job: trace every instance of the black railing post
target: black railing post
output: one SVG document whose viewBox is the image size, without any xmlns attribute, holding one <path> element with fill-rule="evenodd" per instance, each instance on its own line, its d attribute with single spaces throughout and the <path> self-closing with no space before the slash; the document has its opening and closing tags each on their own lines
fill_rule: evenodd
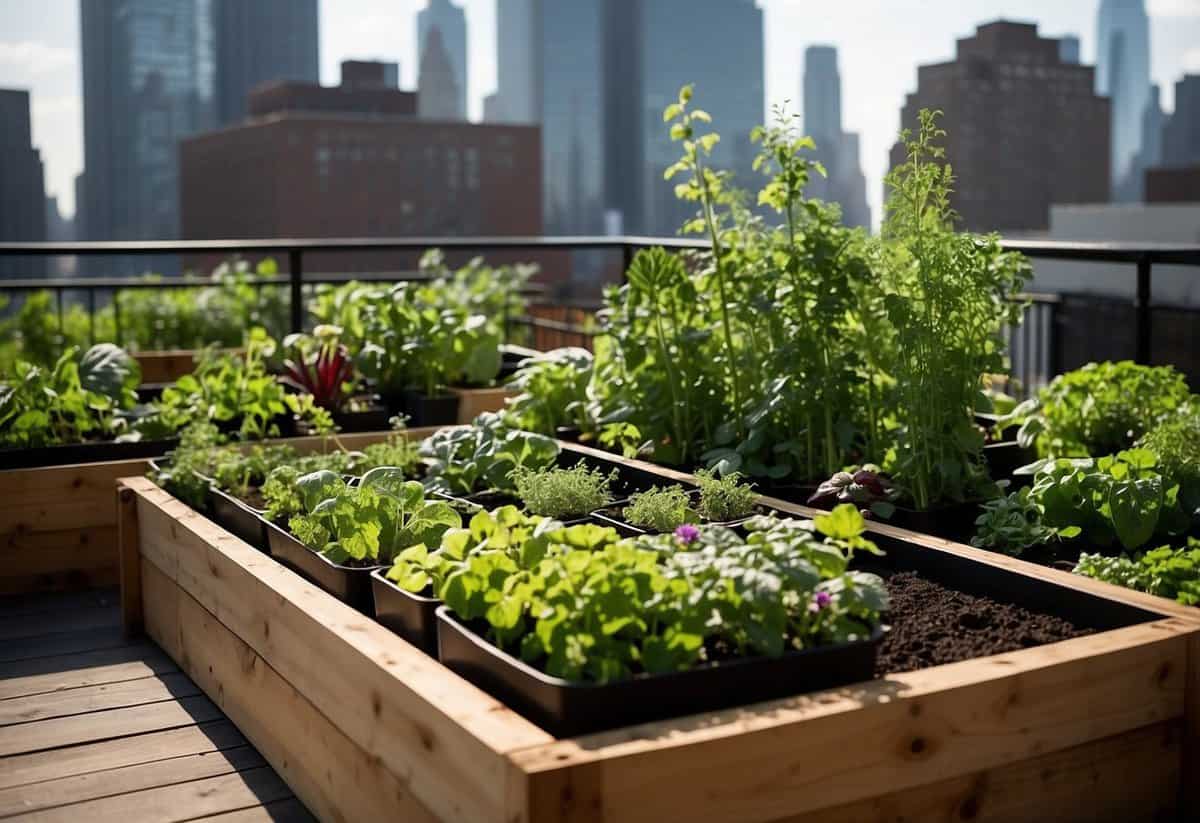
<svg viewBox="0 0 1200 823">
<path fill-rule="evenodd" d="M 1135 331 L 1136 337 L 1135 362 L 1147 365 L 1151 363 L 1151 336 L 1152 332 L 1151 303 L 1151 260 L 1149 254 L 1142 254 L 1137 261 L 1137 289 L 1135 303 Z"/>
<path fill-rule="evenodd" d="M 289 257 L 291 332 L 302 332 L 304 323 L 304 309 L 302 283 L 303 274 L 302 261 L 303 251 L 298 248 L 291 248 L 288 253 Z"/>
</svg>

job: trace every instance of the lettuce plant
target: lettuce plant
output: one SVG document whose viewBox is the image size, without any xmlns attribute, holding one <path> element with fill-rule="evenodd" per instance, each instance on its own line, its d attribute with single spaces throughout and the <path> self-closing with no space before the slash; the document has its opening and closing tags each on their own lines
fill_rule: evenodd
<svg viewBox="0 0 1200 823">
<path fill-rule="evenodd" d="M 1185 547 L 1162 546 L 1143 553 L 1113 557 L 1100 554 L 1082 554 L 1074 569 L 1075 573 L 1124 587 L 1171 599 L 1188 606 L 1200 606 L 1200 540 L 1189 538 Z"/>
<path fill-rule="evenodd" d="M 506 386 L 519 393 L 506 401 L 505 416 L 513 427 L 554 437 L 559 427 L 577 427 L 584 432 L 591 428 L 587 408 L 587 389 L 592 373 L 593 355 L 585 349 L 570 347 L 552 350 L 521 361 L 517 371 Z"/>
<path fill-rule="evenodd" d="M 478 416 L 470 426 L 441 429 L 420 443 L 419 451 L 426 464 L 426 485 L 434 490 L 455 494 L 468 494 L 489 490 L 516 491 L 511 472 L 520 467 L 535 470 L 551 466 L 560 451 L 557 442 L 551 438 L 510 428 L 504 422 L 501 414 L 488 412 Z"/>
<path fill-rule="evenodd" d="M 447 529 L 461 527 L 461 516 L 444 501 L 426 500 L 423 486 L 417 481 L 404 481 L 403 471 L 394 467 L 379 467 L 364 474 L 357 486 L 348 486 L 339 475 L 324 469 L 298 478 L 297 484 L 305 513 L 291 518 L 288 525 L 293 534 L 310 549 L 341 565 L 387 565 L 403 549 L 416 544 L 437 544 Z"/>
</svg>

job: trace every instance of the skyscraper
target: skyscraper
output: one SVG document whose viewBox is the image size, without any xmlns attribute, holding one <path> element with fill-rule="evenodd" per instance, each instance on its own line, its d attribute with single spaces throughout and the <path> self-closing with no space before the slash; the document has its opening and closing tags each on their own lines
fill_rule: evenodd
<svg viewBox="0 0 1200 823">
<path fill-rule="evenodd" d="M 1174 95 L 1175 105 L 1173 113 L 1163 127 L 1162 150 L 1161 162 L 1165 166 L 1177 166 L 1200 165 L 1200 74 L 1185 76 L 1176 82 Z"/>
<path fill-rule="evenodd" d="M 1109 144 L 1110 102 L 1096 93 L 1092 67 L 1064 63 L 1059 56 L 1059 41 L 1038 36 L 1036 25 L 1000 21 L 980 26 L 974 36 L 958 40 L 955 61 L 918 68 L 918 90 L 908 95 L 901 117 L 901 127 L 916 129 L 920 109 L 939 109 L 945 112 L 940 124 L 949 134 L 942 142 L 956 178 L 951 204 L 961 217 L 963 228 L 980 231 L 1040 230 L 1048 228 L 1050 204 L 1105 202 L 1109 197 Z M 893 167 L 905 161 L 904 145 L 894 145 L 891 160 Z"/>
<path fill-rule="evenodd" d="M 534 91 L 539 56 L 535 47 L 535 25 L 534 0 L 497 0 L 496 13 L 497 43 L 497 88 L 488 119 L 518 123 L 534 123 L 540 119 L 540 107 Z"/>
<path fill-rule="evenodd" d="M 1145 199 L 1144 183 L 1146 170 L 1159 165 L 1162 158 L 1163 126 L 1165 118 L 1161 107 L 1159 86 L 1153 85 L 1141 118 L 1140 147 L 1131 164 L 1131 179 L 1127 186 L 1133 200 L 1141 201 Z"/>
<path fill-rule="evenodd" d="M 440 32 L 441 44 L 447 55 L 456 89 L 453 116 L 444 119 L 466 119 L 468 92 L 468 64 L 466 23 L 464 11 L 447 0 L 429 0 L 427 7 L 418 12 L 417 28 L 418 32 L 418 66 L 424 66 L 426 52 L 430 45 L 430 34 L 435 29 Z M 444 83 L 443 77 L 438 76 L 437 83 Z M 418 83 L 418 92 L 425 92 Z"/>
<path fill-rule="evenodd" d="M 178 236 L 178 144 L 181 137 L 206 129 L 214 123 L 214 54 L 211 8 L 209 0 L 80 0 L 84 108 L 85 170 L 80 185 L 81 239 L 171 239 Z"/>
<path fill-rule="evenodd" d="M 446 120 L 461 120 L 458 104 L 458 86 L 448 54 L 443 45 L 440 29 L 433 27 L 426 35 L 418 75 L 418 113 L 423 119 Z"/>
<path fill-rule="evenodd" d="M 1142 120 L 1150 94 L 1150 59 L 1149 24 L 1143 0 L 1101 0 L 1097 23 L 1097 45 L 1096 92 L 1111 99 L 1111 178 L 1113 199 L 1120 201 L 1136 200 L 1140 175 L 1132 165 L 1141 146 Z"/>
<path fill-rule="evenodd" d="M 841 89 L 836 47 L 817 45 L 806 48 L 803 84 L 803 131 L 815 141 L 817 147 L 812 157 L 825 167 L 828 176 L 813 175 L 807 190 L 808 196 L 840 204 L 846 225 L 870 227 L 870 211 L 866 198 L 866 185 L 859 161 L 859 140 L 857 134 L 844 132 L 842 126 Z"/>
<path fill-rule="evenodd" d="M 47 237 L 43 166 L 39 152 L 31 143 L 30 95 L 24 90 L 0 89 L 0 242 L 45 241 Z M 38 275 L 44 271 L 43 263 L 14 259 L 0 259 L 0 276 Z"/>
<path fill-rule="evenodd" d="M 252 88 L 266 82 L 285 81 L 317 83 L 319 75 L 318 0 L 211 0 L 216 54 L 217 122 L 222 125 L 239 122 L 245 114 L 247 95 Z"/>
</svg>

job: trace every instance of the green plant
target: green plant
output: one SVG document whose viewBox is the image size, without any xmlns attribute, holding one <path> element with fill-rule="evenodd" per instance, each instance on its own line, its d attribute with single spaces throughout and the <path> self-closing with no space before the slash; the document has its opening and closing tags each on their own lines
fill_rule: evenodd
<svg viewBox="0 0 1200 823">
<path fill-rule="evenodd" d="M 532 469 L 518 466 L 510 475 L 518 497 L 532 514 L 561 519 L 579 518 L 604 507 L 612 502 L 611 485 L 617 477 L 617 469 L 606 475 L 598 470 L 591 470 L 581 461 L 573 467 L 565 469 L 559 468 Z"/>
<path fill-rule="evenodd" d="M 419 452 L 427 463 L 426 484 L 430 489 L 456 494 L 467 494 L 487 490 L 515 491 L 511 473 L 519 467 L 535 470 L 552 465 L 560 449 L 554 439 L 508 427 L 499 413 L 483 413 L 477 417 L 471 426 L 441 429 L 420 443 Z"/>
<path fill-rule="evenodd" d="M 284 382 L 300 392 L 312 395 L 314 405 L 330 412 L 340 411 L 348 401 L 358 381 L 348 350 L 340 341 L 341 327 L 323 324 L 314 328 L 312 334 L 293 333 L 283 339 L 283 349 L 292 356 L 284 360 Z"/>
<path fill-rule="evenodd" d="M 839 503 L 852 503 L 866 516 L 873 515 L 886 520 L 891 517 L 895 510 L 894 502 L 899 492 L 893 485 L 890 478 L 874 464 L 865 464 L 860 467 L 851 467 L 847 470 L 834 473 L 828 480 L 822 482 L 806 502 L 810 506 L 831 507 Z"/>
<path fill-rule="evenodd" d="M 368 445 L 362 448 L 364 456 L 363 465 L 371 467 L 388 466 L 400 468 L 407 477 L 416 477 L 420 467 L 420 457 L 418 444 L 410 440 L 400 432 L 390 434 L 386 441 Z"/>
<path fill-rule="evenodd" d="M 75 348 L 67 349 L 49 369 L 25 361 L 17 362 L 13 378 L 0 382 L 0 447 L 28 448 L 114 437 L 122 431 L 125 422 L 118 412 L 133 406 L 136 401 L 135 389 L 140 381 L 140 368 L 126 352 L 111 344 L 97 344 L 82 354 Z"/>
<path fill-rule="evenodd" d="M 657 533 L 667 533 L 686 523 L 698 523 L 701 516 L 692 508 L 692 499 L 680 485 L 663 488 L 653 487 L 646 491 L 633 494 L 621 514 L 627 523 Z"/>
<path fill-rule="evenodd" d="M 1186 548 L 1161 547 L 1139 554 L 1114 557 L 1098 554 L 1082 554 L 1074 570 L 1078 574 L 1121 586 L 1172 599 L 1186 606 L 1200 606 L 1200 541 L 1189 537 Z"/>
<path fill-rule="evenodd" d="M 461 527 L 460 515 L 445 502 L 427 500 L 420 482 L 403 480 L 403 471 L 394 467 L 379 467 L 364 474 L 357 486 L 348 486 L 335 472 L 318 471 L 299 478 L 296 482 L 305 513 L 289 519 L 289 528 L 298 540 L 335 563 L 343 565 L 387 565 L 403 549 L 416 544 L 437 544 L 447 529 Z"/>
<path fill-rule="evenodd" d="M 1031 497 L 1031 489 L 1027 487 L 1012 494 L 985 502 L 982 507 L 985 511 L 976 519 L 977 533 L 971 540 L 972 546 L 1019 556 L 1024 551 L 1035 546 L 1056 543 L 1062 539 L 1075 537 L 1082 532 L 1079 526 L 1052 527 L 1044 524 L 1042 507 Z"/>
<path fill-rule="evenodd" d="M 507 386 L 519 394 L 506 400 L 505 417 L 513 427 L 554 437 L 560 427 L 577 427 L 583 432 L 591 428 L 586 410 L 588 385 L 592 375 L 593 355 L 585 349 L 571 347 L 555 349 L 522 361 Z"/>
<path fill-rule="evenodd" d="M 224 439 L 215 426 L 207 422 L 199 421 L 189 425 L 181 431 L 179 444 L 157 468 L 150 471 L 149 476 L 155 483 L 194 508 L 201 509 L 205 508 L 206 499 L 216 461 L 221 456 Z"/>
<path fill-rule="evenodd" d="M 962 501 L 986 495 L 990 485 L 981 459 L 982 437 L 972 418 L 984 374 L 1003 371 L 1005 365 L 1001 329 L 1020 320 L 1020 304 L 1014 299 L 1030 276 L 1030 268 L 1021 255 L 1004 251 L 995 235 L 984 237 L 955 232 L 949 198 L 954 178 L 939 141 L 946 133 L 935 124 L 940 113 L 921 110 L 919 133 L 901 132 L 907 159 L 886 176 L 890 191 L 881 249 L 880 283 L 886 320 L 895 337 L 881 354 L 881 363 L 895 383 L 893 398 L 898 426 L 895 452 L 887 467 L 919 511 L 945 501 Z"/>
<path fill-rule="evenodd" d="M 1022 424 L 1018 440 L 1025 446 L 1036 444 L 1040 454 L 1053 457 L 1097 457 L 1131 447 L 1137 439 L 1180 410 L 1189 400 L 1191 395 L 1183 376 L 1170 366 L 1146 366 L 1127 361 L 1088 364 L 1081 368 L 1058 376 L 1035 397 L 1019 405 L 1008 418 L 1008 422 Z"/>
<path fill-rule="evenodd" d="M 1200 520 L 1200 409 L 1192 405 L 1186 411 L 1165 420 L 1150 430 L 1137 441 L 1136 446 L 1154 452 L 1158 457 L 1158 465 L 1164 477 L 1171 483 L 1179 485 L 1178 500 L 1185 511 L 1196 520 Z"/>
<path fill-rule="evenodd" d="M 878 577 L 848 570 L 854 551 L 878 551 L 861 536 L 862 518 L 849 506 L 815 525 L 764 518 L 753 520 L 747 540 L 724 527 L 710 527 L 681 537 L 666 535 L 619 541 L 614 530 L 585 525 L 550 530 L 523 543 L 518 552 L 483 552 L 469 555 L 445 580 L 440 592 L 448 607 L 462 620 L 486 620 L 488 639 L 554 676 L 603 683 L 627 678 L 639 672 L 670 672 L 729 657 L 776 656 L 791 650 L 867 637 L 887 605 L 886 590 Z"/>
<path fill-rule="evenodd" d="M 756 494 L 751 485 L 741 483 L 741 474 L 735 473 L 719 477 L 710 471 L 702 469 L 696 472 L 697 483 L 699 488 L 699 503 L 696 509 L 705 520 L 716 522 L 725 522 L 749 516 L 754 513 Z"/>
</svg>

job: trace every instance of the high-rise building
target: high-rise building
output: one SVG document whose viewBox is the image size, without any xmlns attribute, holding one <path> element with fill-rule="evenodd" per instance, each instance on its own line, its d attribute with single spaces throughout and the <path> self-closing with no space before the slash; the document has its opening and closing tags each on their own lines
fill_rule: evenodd
<svg viewBox="0 0 1200 823">
<path fill-rule="evenodd" d="M 429 0 L 427 7 L 418 12 L 417 26 L 418 38 L 418 67 L 425 67 L 426 55 L 431 45 L 431 35 L 435 30 L 440 33 L 440 45 L 444 50 L 452 73 L 455 91 L 452 114 L 442 118 L 463 120 L 467 118 L 468 83 L 468 57 L 465 13 L 462 8 L 454 5 L 448 0 Z M 431 94 L 444 94 L 445 81 L 440 72 L 431 77 L 431 81 L 437 83 L 436 88 L 430 90 Z M 426 90 L 419 80 L 418 91 L 425 98 Z M 437 107 L 440 111 L 444 105 L 439 103 Z"/>
<path fill-rule="evenodd" d="M 1059 38 L 1059 56 L 1063 63 L 1072 64 L 1076 64 L 1080 63 L 1080 41 L 1078 37 L 1074 35 L 1065 35 Z"/>
<path fill-rule="evenodd" d="M 485 114 L 485 119 L 502 122 L 533 123 L 540 119 L 540 105 L 535 89 L 540 58 L 533 44 L 541 40 L 536 29 L 535 2 L 540 9 L 540 0 L 496 0 L 497 60 L 497 88 L 490 115 Z"/>
<path fill-rule="evenodd" d="M 222 125 L 240 121 L 246 112 L 246 99 L 250 90 L 261 84 L 278 81 L 319 82 L 318 0 L 211 0 L 216 59 L 217 122 Z"/>
<path fill-rule="evenodd" d="M 806 48 L 803 84 L 803 131 L 817 143 L 813 159 L 823 164 L 829 176 L 813 175 L 807 190 L 807 196 L 840 204 L 846 225 L 870 227 L 870 210 L 866 198 L 866 185 L 859 161 L 859 140 L 857 134 L 843 132 L 842 123 L 841 88 L 836 47 L 817 45 Z"/>
<path fill-rule="evenodd" d="M 1145 174 L 1147 170 L 1160 164 L 1162 158 L 1163 126 L 1165 119 L 1161 106 L 1159 86 L 1153 84 L 1141 121 L 1140 150 L 1135 154 L 1131 167 L 1132 180 L 1127 185 L 1127 190 L 1131 193 L 1134 200 L 1141 201 L 1145 199 Z"/>
<path fill-rule="evenodd" d="M 399 62 L 389 61 L 344 60 L 341 64 L 341 87 L 353 89 L 373 88 L 394 90 L 399 88 Z"/>
<path fill-rule="evenodd" d="M 79 188 L 80 237 L 84 239 L 128 240 L 177 238 L 179 230 L 178 143 L 182 137 L 208 128 L 214 123 L 215 75 L 211 7 L 208 0 L 80 0 L 84 108 L 85 170 Z"/>
<path fill-rule="evenodd" d="M 1042 230 L 1048 226 L 1050 204 L 1106 202 L 1109 198 L 1110 102 L 1096 93 L 1092 67 L 1064 63 L 1059 56 L 1059 41 L 1038 36 L 1036 25 L 1000 21 L 980 26 L 974 36 L 958 40 L 955 61 L 918 68 L 918 90 L 908 95 L 900 120 L 903 128 L 916 129 L 920 109 L 939 109 L 945 112 L 940 124 L 949 134 L 942 142 L 956 178 L 951 204 L 967 229 L 982 231 Z M 904 146 L 898 143 L 892 148 L 892 166 L 904 162 Z"/>
<path fill-rule="evenodd" d="M 443 44 L 440 30 L 434 26 L 426 35 L 418 75 L 418 112 L 422 118 L 436 120 L 461 120 L 458 105 L 458 85 L 455 79 L 455 72 Z"/>
<path fill-rule="evenodd" d="M 1174 96 L 1175 103 L 1173 113 L 1163 126 L 1161 163 L 1165 166 L 1186 166 L 1200 164 L 1200 73 L 1185 76 L 1176 82 Z"/>
<path fill-rule="evenodd" d="M 1142 120 L 1150 94 L 1150 59 L 1149 24 L 1143 0 L 1101 0 L 1097 21 L 1097 39 L 1096 92 L 1111 100 L 1111 152 L 1110 175 L 1113 200 L 1129 202 L 1137 199 L 1141 172 L 1134 167 L 1134 160 L 1141 146 Z"/>
<path fill-rule="evenodd" d="M 30 94 L 23 90 L 0 89 L 0 242 L 34 242 L 47 240 L 43 166 L 39 151 L 33 147 L 31 137 Z M 31 276 L 44 272 L 43 264 L 18 258 L 0 259 L 0 276 Z"/>
</svg>

